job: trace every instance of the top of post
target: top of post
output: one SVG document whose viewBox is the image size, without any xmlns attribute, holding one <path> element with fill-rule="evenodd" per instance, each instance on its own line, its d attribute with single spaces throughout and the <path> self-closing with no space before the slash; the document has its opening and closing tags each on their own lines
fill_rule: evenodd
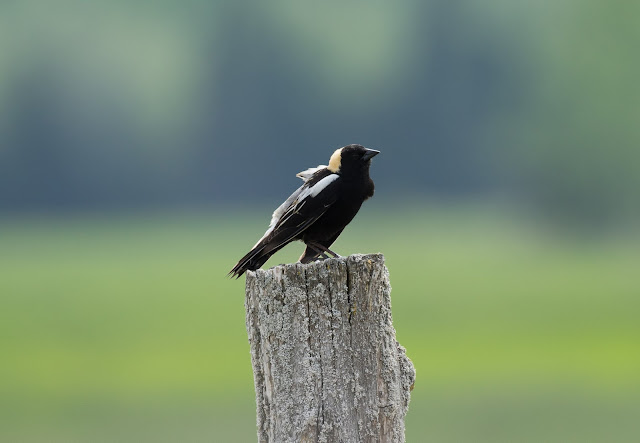
<svg viewBox="0 0 640 443">
<path fill-rule="evenodd" d="M 247 271 L 247 278 L 255 278 L 260 274 L 268 274 L 281 275 L 293 271 L 317 272 L 322 270 L 343 267 L 351 268 L 355 266 L 365 266 L 372 269 L 375 267 L 384 266 L 385 260 L 384 255 L 380 253 L 372 254 L 353 254 L 349 256 L 330 258 L 313 262 L 308 264 L 295 263 L 278 265 L 265 270 L 261 269 L 254 271 Z"/>
</svg>

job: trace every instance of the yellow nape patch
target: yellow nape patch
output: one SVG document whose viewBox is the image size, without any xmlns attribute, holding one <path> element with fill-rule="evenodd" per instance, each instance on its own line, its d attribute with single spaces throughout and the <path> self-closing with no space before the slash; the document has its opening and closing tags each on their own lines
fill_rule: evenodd
<svg viewBox="0 0 640 443">
<path fill-rule="evenodd" d="M 339 170 L 341 165 L 341 154 L 342 148 L 338 148 L 332 155 L 329 162 L 327 169 L 336 174 Z"/>
</svg>

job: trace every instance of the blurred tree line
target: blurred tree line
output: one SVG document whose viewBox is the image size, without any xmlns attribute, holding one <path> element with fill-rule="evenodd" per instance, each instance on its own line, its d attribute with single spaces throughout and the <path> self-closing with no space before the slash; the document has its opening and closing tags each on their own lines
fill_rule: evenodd
<svg viewBox="0 0 640 443">
<path fill-rule="evenodd" d="M 333 149 L 352 142 L 382 150 L 374 172 L 380 194 L 389 198 L 401 195 L 452 198 L 500 197 L 529 205 L 556 217 L 593 223 L 632 220 L 640 214 L 640 102 L 639 3 L 625 1 L 451 2 L 444 0 L 394 2 L 362 1 L 307 3 L 285 0 L 252 4 L 230 1 L 206 2 L 151 2 L 7 2 L 0 6 L 0 208 L 1 212 L 100 210 L 182 205 L 216 207 L 238 200 L 248 203 L 277 201 L 297 185 L 294 172 L 327 161 Z"/>
</svg>

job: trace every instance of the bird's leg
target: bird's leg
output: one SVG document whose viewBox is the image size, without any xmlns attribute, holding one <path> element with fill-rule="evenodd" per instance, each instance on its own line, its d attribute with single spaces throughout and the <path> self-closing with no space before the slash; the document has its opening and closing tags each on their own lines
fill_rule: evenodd
<svg viewBox="0 0 640 443">
<path fill-rule="evenodd" d="M 308 246 L 312 249 L 319 254 L 316 260 L 324 259 L 328 259 L 329 258 L 323 251 L 319 249 L 315 243 L 307 243 L 307 247 Z"/>
<path fill-rule="evenodd" d="M 314 249 L 319 252 L 326 253 L 328 253 L 334 256 L 335 258 L 340 257 L 340 255 L 332 251 L 328 248 L 319 243 L 315 242 L 310 242 L 306 244 L 310 245 L 313 249 Z"/>
</svg>

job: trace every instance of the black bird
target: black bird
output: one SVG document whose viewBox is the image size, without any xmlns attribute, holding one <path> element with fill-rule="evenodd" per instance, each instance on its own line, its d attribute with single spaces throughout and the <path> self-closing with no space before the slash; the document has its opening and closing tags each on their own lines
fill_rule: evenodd
<svg viewBox="0 0 640 443">
<path fill-rule="evenodd" d="M 250 251 L 235 266 L 228 274 L 239 278 L 245 271 L 258 269 L 276 252 L 292 241 L 301 240 L 306 244 L 306 248 L 300 259 L 300 263 L 308 263 L 322 257 L 327 258 L 326 254 L 339 256 L 329 249 L 331 245 L 357 213 L 363 202 L 374 194 L 374 184 L 369 175 L 371 159 L 380 152 L 356 144 L 352 144 L 336 150 L 331 157 L 328 166 L 321 165 L 316 168 L 311 168 L 297 174 L 305 183 L 274 211 L 269 227 L 263 236 Z"/>
</svg>

